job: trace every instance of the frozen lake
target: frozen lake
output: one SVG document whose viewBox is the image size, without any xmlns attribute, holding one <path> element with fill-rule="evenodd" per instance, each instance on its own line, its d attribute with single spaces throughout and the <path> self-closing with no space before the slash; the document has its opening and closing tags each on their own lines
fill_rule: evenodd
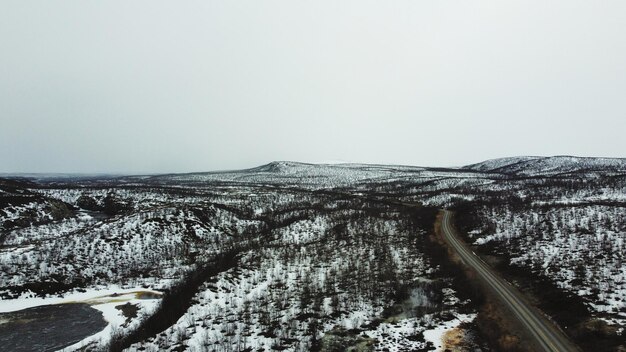
<svg viewBox="0 0 626 352">
<path fill-rule="evenodd" d="M 74 344 L 104 329 L 108 324 L 103 317 L 102 312 L 83 303 L 44 305 L 7 313 L 0 313 L 0 344 L 3 350 L 19 352 L 24 351 L 54 351 Z"/>
</svg>

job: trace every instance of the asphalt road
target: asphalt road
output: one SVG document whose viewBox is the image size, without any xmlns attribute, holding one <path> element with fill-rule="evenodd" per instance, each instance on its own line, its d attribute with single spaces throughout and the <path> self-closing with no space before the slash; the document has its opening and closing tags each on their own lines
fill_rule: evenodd
<svg viewBox="0 0 626 352">
<path fill-rule="evenodd" d="M 451 224 L 452 213 L 444 210 L 442 224 L 442 232 L 445 239 L 459 255 L 464 263 L 474 269 L 480 278 L 512 313 L 513 315 L 528 332 L 528 336 L 533 338 L 536 346 L 542 351 L 580 351 L 564 334 L 557 326 L 546 318 L 539 310 L 532 306 L 528 302 L 519 291 L 503 279 L 491 268 L 486 264 L 462 241 L 458 238 Z"/>
</svg>

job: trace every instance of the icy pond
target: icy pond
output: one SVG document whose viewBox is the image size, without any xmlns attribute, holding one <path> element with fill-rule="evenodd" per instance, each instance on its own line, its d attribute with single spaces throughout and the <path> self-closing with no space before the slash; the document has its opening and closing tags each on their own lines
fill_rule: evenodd
<svg viewBox="0 0 626 352">
<path fill-rule="evenodd" d="M 7 313 L 0 313 L 0 346 L 7 351 L 54 351 L 74 344 L 102 330 L 108 325 L 103 316 L 102 312 L 84 303 L 44 305 Z"/>
<path fill-rule="evenodd" d="M 116 285 L 86 289 L 67 293 L 63 296 L 35 297 L 27 296 L 16 299 L 6 300 L 0 299 L 0 351 L 62 351 L 66 352 L 78 350 L 88 346 L 93 347 L 107 343 L 114 329 L 131 328 L 139 323 L 138 315 L 149 314 L 158 306 L 163 293 L 138 287 L 129 287 L 123 288 Z M 126 306 L 135 308 L 128 310 L 121 309 Z"/>
</svg>

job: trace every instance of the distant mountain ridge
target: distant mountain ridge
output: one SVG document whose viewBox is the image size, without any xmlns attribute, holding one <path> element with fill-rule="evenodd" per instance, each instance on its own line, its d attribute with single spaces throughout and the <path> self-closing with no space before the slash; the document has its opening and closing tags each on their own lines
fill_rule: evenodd
<svg viewBox="0 0 626 352">
<path fill-rule="evenodd" d="M 33 181 L 56 182 L 69 182 L 76 180 L 99 182 L 107 182 L 113 180 L 117 182 L 140 183 L 148 181 L 160 183 L 179 182 L 195 183 L 212 182 L 256 182 L 302 184 L 323 184 L 336 186 L 353 184 L 357 182 L 380 180 L 440 177 L 444 178 L 457 177 L 487 178 L 494 177 L 552 177 L 556 176 L 573 177 L 589 177 L 617 175 L 626 175 L 626 158 L 558 156 L 520 156 L 494 159 L 459 167 L 431 167 L 353 163 L 337 164 L 318 164 L 290 161 L 275 161 L 249 169 L 185 173 L 116 176 L 112 175 L 103 175 L 99 177 L 92 175 L 65 175 L 65 177 L 48 177 L 44 174 L 8 175 L 3 178 L 14 179 L 18 178 Z"/>
<path fill-rule="evenodd" d="M 622 173 L 626 172 L 626 158 L 585 157 L 565 156 L 539 157 L 535 156 L 524 156 L 520 157 L 513 157 L 488 160 L 483 162 L 469 165 L 462 168 L 463 169 L 514 175 L 525 176 L 547 176 L 571 173 L 580 173 L 615 172 Z"/>
</svg>

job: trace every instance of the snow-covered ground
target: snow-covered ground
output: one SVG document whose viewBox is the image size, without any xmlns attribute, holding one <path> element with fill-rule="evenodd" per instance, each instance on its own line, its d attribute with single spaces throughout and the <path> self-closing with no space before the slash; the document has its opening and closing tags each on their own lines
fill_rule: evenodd
<svg viewBox="0 0 626 352">
<path fill-rule="evenodd" d="M 85 289 L 79 289 L 60 295 L 50 295 L 46 297 L 32 297 L 31 295 L 25 294 L 18 298 L 0 300 L 0 313 L 11 312 L 37 306 L 45 305 L 71 303 L 87 303 L 91 305 L 105 304 L 113 298 L 116 300 L 127 301 L 141 293 L 145 293 L 145 296 L 157 297 L 162 295 L 163 292 L 146 289 L 142 287 L 121 287 L 117 285 L 111 285 L 109 286 L 102 286 Z"/>
<path fill-rule="evenodd" d="M 491 246 L 510 255 L 513 262 L 579 296 L 596 314 L 615 325 L 624 326 L 626 294 L 624 204 L 626 197 L 626 162 L 622 159 L 520 157 L 496 160 L 455 169 L 378 165 L 338 164 L 316 165 L 280 161 L 248 170 L 191 174 L 55 180 L 0 180 L 0 313 L 43 304 L 83 301 L 102 311 L 109 324 L 105 330 L 65 350 L 106 344 L 107 339 L 132 331 L 160 300 L 142 300 L 130 292 L 147 288 L 167 291 L 180 286 L 206 263 L 226 253 L 236 253 L 237 264 L 193 287 L 194 298 L 175 324 L 153 338 L 134 345 L 129 350 L 158 350 L 223 351 L 249 348 L 307 350 L 314 346 L 368 346 L 376 350 L 400 350 L 442 346 L 442 336 L 476 317 L 467 300 L 461 300 L 463 288 L 454 286 L 429 257 L 426 239 L 433 222 L 428 207 L 399 211 L 397 203 L 435 207 L 465 206 L 478 210 L 481 220 L 472 233 L 476 245 Z M 128 323 L 117 306 L 128 303 L 138 305 L 138 317 Z"/>
<path fill-rule="evenodd" d="M 195 298 L 196 303 L 171 327 L 149 341 L 134 345 L 131 349 L 164 350 L 184 347 L 192 351 L 225 351 L 249 348 L 267 350 L 279 348 L 296 351 L 308 351 L 314 343 L 324 341 L 325 334 L 335 329 L 362 329 L 381 318 L 386 308 L 401 303 L 394 298 L 400 290 L 418 286 L 409 297 L 411 309 L 426 310 L 439 306 L 438 301 L 431 301 L 431 295 L 445 295 L 450 305 L 445 309 L 454 311 L 461 301 L 454 299 L 454 291 L 447 287 L 437 288 L 424 284 L 426 278 L 433 278 L 437 275 L 416 245 L 420 240 L 415 237 L 417 229 L 411 230 L 399 217 L 382 220 L 362 214 L 338 230 L 335 225 L 337 215 L 301 220 L 276 230 L 272 246 L 247 252 L 240 260 L 239 266 L 219 274 L 215 280 L 205 284 Z M 414 324 L 418 335 L 432 325 L 445 324 L 447 320 L 429 315 L 429 319 L 403 317 L 400 324 Z M 392 342 L 377 340 L 377 350 Z M 382 327 L 370 331 L 373 336 L 387 325 L 383 322 Z M 421 338 L 420 344 L 425 346 L 426 342 Z"/>
<path fill-rule="evenodd" d="M 538 275 L 550 278 L 556 285 L 579 296 L 594 311 L 611 322 L 626 326 L 626 221 L 623 208 L 606 206 L 590 205 L 573 207 L 548 207 L 514 210 L 506 208 L 494 208 L 486 209 L 480 213 L 485 225 L 470 234 L 478 246 L 495 242 L 497 250 L 511 257 L 511 264 L 528 268 Z"/>
</svg>

